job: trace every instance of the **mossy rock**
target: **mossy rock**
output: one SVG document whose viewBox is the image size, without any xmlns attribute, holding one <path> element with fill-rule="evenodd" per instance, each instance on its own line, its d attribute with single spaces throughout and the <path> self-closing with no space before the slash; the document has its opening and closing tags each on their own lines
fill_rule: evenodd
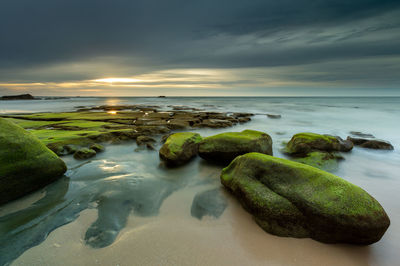
<svg viewBox="0 0 400 266">
<path fill-rule="evenodd" d="M 66 165 L 60 158 L 43 144 L 33 135 L 19 126 L 7 120 L 0 118 L 0 204 L 16 199 L 42 187 L 54 181 L 63 175 L 66 170 Z"/>
<path fill-rule="evenodd" d="M 74 158 L 80 160 L 88 159 L 95 156 L 96 155 L 96 151 L 92 149 L 86 148 L 82 148 L 78 150 L 74 153 Z"/>
<path fill-rule="evenodd" d="M 210 161 L 227 164 L 240 155 L 251 152 L 257 152 L 272 155 L 272 140 L 270 136 L 263 132 L 251 130 L 245 130 L 241 132 L 228 132 L 204 138 L 199 145 L 199 155 L 204 159 Z"/>
<path fill-rule="evenodd" d="M 106 149 L 105 148 L 103 145 L 99 144 L 95 143 L 97 144 L 93 144 L 88 148 L 93 150 L 97 153 L 102 152 Z"/>
<path fill-rule="evenodd" d="M 337 154 L 333 153 L 316 151 L 308 153 L 305 157 L 296 157 L 292 159 L 294 161 L 309 165 L 325 171 L 332 172 L 338 169 L 338 161 L 343 159 L 343 157 Z"/>
<path fill-rule="evenodd" d="M 325 152 L 339 151 L 348 152 L 353 148 L 353 144 L 351 141 L 340 139 L 342 138 L 328 135 L 322 135 L 314 133 L 299 133 L 294 135 L 288 143 L 286 147 L 285 152 L 291 154 L 306 154 L 313 151 L 327 151 Z"/>
<path fill-rule="evenodd" d="M 221 176 L 221 183 L 233 193 L 247 210 L 254 215 L 256 221 L 265 231 L 279 236 L 302 237 L 310 237 L 321 242 L 334 243 L 371 244 L 380 240 L 390 224 L 390 220 L 382 207 L 375 199 L 362 189 L 334 175 L 313 167 L 303 164 L 258 153 L 249 153 L 238 157 L 227 167 L 223 169 Z"/>
<path fill-rule="evenodd" d="M 196 133 L 186 132 L 176 133 L 169 136 L 165 143 L 162 147 L 159 152 L 160 158 L 166 162 L 170 166 L 176 166 L 184 164 L 197 155 L 198 151 L 198 145 L 202 139 L 200 135 Z"/>
</svg>

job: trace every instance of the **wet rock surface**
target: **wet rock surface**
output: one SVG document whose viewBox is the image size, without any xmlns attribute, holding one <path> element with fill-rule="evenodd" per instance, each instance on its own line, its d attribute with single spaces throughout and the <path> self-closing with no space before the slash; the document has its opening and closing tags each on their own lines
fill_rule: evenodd
<svg viewBox="0 0 400 266">
<path fill-rule="evenodd" d="M 80 148 L 82 149 L 78 149 L 74 154 L 74 158 L 80 160 L 88 159 L 92 157 L 96 156 L 96 151 L 92 149 L 86 148 Z"/>
<path fill-rule="evenodd" d="M 332 243 L 370 244 L 379 241 L 389 226 L 390 220 L 382 207 L 375 199 L 362 189 L 334 175 L 306 165 L 258 153 L 249 153 L 238 157 L 227 167 L 221 173 L 221 183 L 237 197 L 247 211 L 254 215 L 256 221 L 265 231 L 279 236 L 304 237 L 310 237 L 321 242 Z"/>
<path fill-rule="evenodd" d="M 258 152 L 272 155 L 272 140 L 270 136 L 263 132 L 251 130 L 245 130 L 241 132 L 228 132 L 204 138 L 199 145 L 199 156 L 206 160 L 223 164 L 226 164 L 230 162 L 238 156 L 250 152 Z"/>
<path fill-rule="evenodd" d="M 27 131 L 11 122 L 4 119 L 0 118 L 0 204 L 2 204 L 23 196 L 31 192 L 43 187 L 61 177 L 66 171 L 66 165 L 60 158 L 37 139 L 37 138 Z"/>
<path fill-rule="evenodd" d="M 383 140 L 367 138 L 359 138 L 348 136 L 347 139 L 348 140 L 355 144 L 354 145 L 364 148 L 382 150 L 394 150 L 394 148 L 390 142 Z"/>
<path fill-rule="evenodd" d="M 348 140 L 344 140 L 337 136 L 323 135 L 312 133 L 299 133 L 294 135 L 286 145 L 286 147 L 283 151 L 289 155 L 293 161 L 295 161 L 315 167 L 320 169 L 332 172 L 338 168 L 338 162 L 344 158 L 336 152 L 347 152 L 351 151 L 353 147 L 353 143 Z"/>
<path fill-rule="evenodd" d="M 182 165 L 186 163 L 198 154 L 198 150 L 199 144 L 202 139 L 200 135 L 196 133 L 186 132 L 181 133 L 176 133 L 169 136 L 164 144 L 159 151 L 159 155 L 162 160 L 165 161 L 168 166 L 177 166 Z"/>
<path fill-rule="evenodd" d="M 209 112 L 194 108 L 182 106 L 172 106 L 170 110 L 160 110 L 160 106 L 148 105 L 120 105 L 116 106 L 106 105 L 101 106 L 78 106 L 77 112 L 53 113 L 41 113 L 17 115 L 2 115 L 6 119 L 20 125 L 26 129 L 28 129 L 52 150 L 59 155 L 67 155 L 74 152 L 69 151 L 66 145 L 71 145 L 77 148 L 83 147 L 88 148 L 95 143 L 107 142 L 114 143 L 120 143 L 127 140 L 135 140 L 140 136 L 152 136 L 169 133 L 174 130 L 186 130 L 192 128 L 223 128 L 230 127 L 239 123 L 244 123 L 250 121 L 252 114 L 248 113 L 237 113 Z M 150 143 L 146 143 L 147 148 L 152 149 L 155 147 Z"/>
</svg>

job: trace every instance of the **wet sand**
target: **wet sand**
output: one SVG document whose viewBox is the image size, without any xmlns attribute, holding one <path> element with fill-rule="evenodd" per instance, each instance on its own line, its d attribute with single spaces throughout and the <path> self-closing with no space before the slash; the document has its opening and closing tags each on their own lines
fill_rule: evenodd
<svg viewBox="0 0 400 266">
<path fill-rule="evenodd" d="M 190 215 L 190 211 L 193 195 L 200 188 L 193 188 L 178 191 L 165 200 L 160 210 L 160 214 L 156 217 L 144 218 L 131 215 L 126 226 L 112 245 L 102 249 L 94 249 L 84 245 L 85 230 L 97 217 L 97 211 L 92 209 L 83 211 L 77 220 L 52 232 L 43 243 L 30 249 L 17 259 L 12 265 L 317 265 L 370 265 L 370 247 L 364 247 L 345 245 L 329 245 L 320 243 L 310 239 L 283 238 L 270 235 L 257 226 L 250 215 L 228 194 L 228 207 L 219 219 L 208 217 L 198 220 Z"/>
</svg>

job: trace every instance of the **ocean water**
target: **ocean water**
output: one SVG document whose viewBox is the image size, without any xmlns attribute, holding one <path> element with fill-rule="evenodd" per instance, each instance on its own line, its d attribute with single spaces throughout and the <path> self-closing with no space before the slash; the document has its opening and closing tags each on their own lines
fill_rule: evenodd
<svg viewBox="0 0 400 266">
<path fill-rule="evenodd" d="M 360 131 L 391 142 L 395 151 L 380 151 L 364 149 L 355 147 L 350 153 L 344 153 L 345 160 L 341 161 L 335 174 L 361 187 L 377 199 L 385 209 L 391 220 L 391 225 L 381 241 L 369 246 L 333 245 L 323 244 L 310 239 L 300 239 L 276 237 L 262 231 L 234 198 L 224 190 L 219 181 L 220 166 L 211 165 L 198 158 L 183 167 L 168 169 L 161 164 L 156 151 L 133 152 L 137 145 L 133 142 L 106 146 L 106 151 L 88 161 L 77 161 L 70 156 L 63 157 L 69 168 L 64 178 L 24 198 L 0 207 L 0 265 L 240 265 L 397 265 L 399 260 L 400 236 L 400 98 L 345 98 L 235 97 L 201 98 L 178 97 L 174 98 L 73 98 L 50 100 L 22 101 L 0 101 L 0 114 L 18 113 L 74 111 L 77 106 L 118 105 L 138 104 L 155 105 L 168 111 L 173 105 L 182 105 L 210 111 L 256 113 L 251 122 L 224 129 L 194 129 L 204 137 L 222 132 L 249 129 L 264 131 L 272 136 L 274 156 L 285 157 L 280 151 L 284 142 L 289 140 L 293 134 L 300 132 L 311 132 L 336 135 L 346 138 L 350 131 Z M 280 114 L 282 119 L 270 119 L 265 114 Z"/>
</svg>

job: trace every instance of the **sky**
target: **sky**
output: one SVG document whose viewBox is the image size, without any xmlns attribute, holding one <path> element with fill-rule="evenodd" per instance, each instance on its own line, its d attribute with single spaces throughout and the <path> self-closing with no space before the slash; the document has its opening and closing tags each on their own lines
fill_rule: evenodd
<svg viewBox="0 0 400 266">
<path fill-rule="evenodd" d="M 400 96 L 400 0 L 376 0 L 196 0 L 0 0 L 0 95 L 28 93 L 46 96 L 220 96 Z"/>
</svg>

